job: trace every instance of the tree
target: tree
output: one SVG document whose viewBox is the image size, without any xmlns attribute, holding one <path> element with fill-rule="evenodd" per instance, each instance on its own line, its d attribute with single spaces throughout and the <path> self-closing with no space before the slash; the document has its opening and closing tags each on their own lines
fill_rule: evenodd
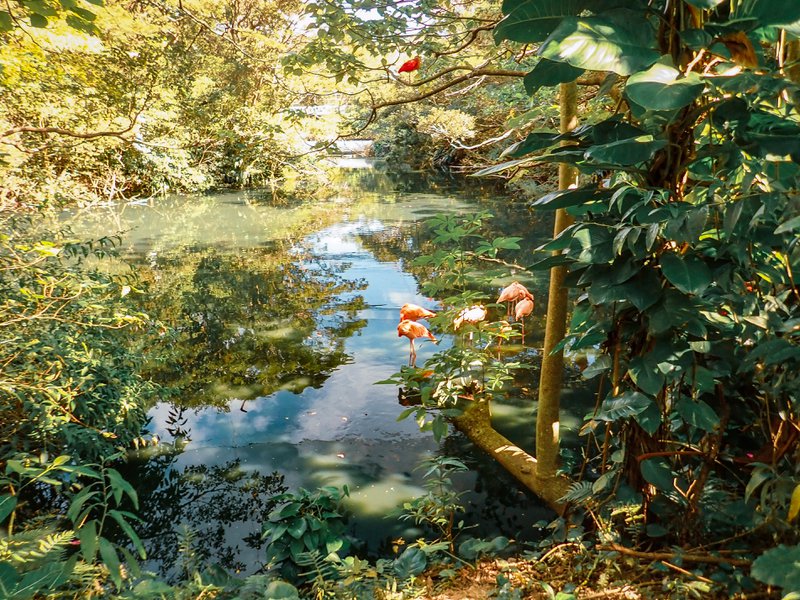
<svg viewBox="0 0 800 600">
<path fill-rule="evenodd" d="M 602 6 L 587 2 L 551 6 L 531 0 L 505 3 L 506 17 L 495 34 L 524 43 L 538 43 L 541 60 L 528 77 L 540 86 L 572 80 L 585 71 L 607 72 L 607 85 L 620 86 L 623 96 L 612 116 L 565 133 L 533 132 L 506 152 L 515 168 L 544 161 L 573 165 L 587 176 L 584 186 L 543 196 L 533 204 L 543 210 L 565 209 L 578 220 L 546 246 L 559 254 L 542 265 L 566 264 L 569 284 L 580 294 L 564 344 L 574 349 L 599 347 L 599 356 L 586 375 L 600 378 L 600 402 L 584 428 L 590 438 L 588 463 L 601 475 L 592 485 L 574 486 L 569 498 L 605 508 L 626 497 L 642 501 L 647 523 L 665 524 L 674 538 L 688 540 L 712 531 L 717 535 L 764 521 L 792 540 L 782 521 L 797 477 L 786 457 L 797 451 L 798 420 L 796 362 L 800 357 L 795 324 L 800 306 L 794 276 L 799 260 L 796 231 L 800 116 L 791 100 L 799 90 L 784 72 L 788 38 L 797 33 L 800 6 L 765 0 L 750 2 L 618 2 Z M 759 511 L 734 514 L 734 506 L 761 487 L 772 491 L 761 496 Z M 747 488 L 727 469 L 733 463 L 750 471 Z"/>
</svg>

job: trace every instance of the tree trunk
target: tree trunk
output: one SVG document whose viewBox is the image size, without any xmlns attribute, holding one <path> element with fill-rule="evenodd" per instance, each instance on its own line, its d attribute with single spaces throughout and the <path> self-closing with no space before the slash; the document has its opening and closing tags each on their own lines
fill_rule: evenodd
<svg viewBox="0 0 800 600">
<path fill-rule="evenodd" d="M 558 466 L 560 442 L 559 426 L 560 398 L 563 375 L 563 351 L 553 352 L 553 348 L 565 337 L 566 327 L 568 296 L 567 290 L 563 285 L 566 274 L 566 266 L 556 266 L 551 269 L 542 364 L 540 377 L 536 431 L 537 478 L 542 479 L 554 478 Z M 560 129 L 562 133 L 574 129 L 577 125 L 577 86 L 574 82 L 560 85 Z M 559 189 L 567 189 L 577 183 L 577 170 L 563 162 L 559 167 Z M 563 208 L 558 209 L 555 218 L 554 237 L 574 222 Z"/>
<path fill-rule="evenodd" d="M 563 515 L 565 506 L 558 501 L 567 491 L 570 481 L 565 477 L 552 477 L 545 479 L 538 477 L 536 459 L 503 436 L 492 427 L 489 411 L 488 401 L 480 400 L 468 402 L 462 415 L 454 419 L 455 426 L 469 437 L 474 444 L 493 458 L 509 473 L 523 485 L 543 500 L 554 510 Z"/>
</svg>

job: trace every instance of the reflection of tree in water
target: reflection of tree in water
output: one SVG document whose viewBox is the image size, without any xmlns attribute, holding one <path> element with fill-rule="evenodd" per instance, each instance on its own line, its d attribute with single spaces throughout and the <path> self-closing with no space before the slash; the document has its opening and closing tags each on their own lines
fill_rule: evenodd
<svg viewBox="0 0 800 600">
<path fill-rule="evenodd" d="M 185 404 L 192 406 L 212 404 L 225 407 L 233 397 L 244 400 L 267 395 L 283 388 L 298 392 L 308 386 L 319 387 L 334 368 L 348 360 L 343 340 L 365 324 L 355 316 L 364 306 L 362 297 L 353 293 L 364 285 L 345 279 L 340 272 L 347 267 L 317 263 L 310 266 L 303 253 L 274 246 L 269 249 L 259 248 L 243 249 L 234 254 L 211 248 L 182 248 L 159 256 L 153 272 L 152 294 L 145 308 L 149 313 L 174 328 L 174 333 L 164 341 L 163 359 L 152 364 L 152 376 L 161 383 L 176 388 Z"/>
<path fill-rule="evenodd" d="M 259 531 L 252 526 L 265 521 L 276 504 L 272 498 L 288 489 L 283 485 L 284 477 L 276 472 L 268 475 L 242 470 L 238 459 L 219 466 L 196 465 L 185 467 L 182 471 L 175 467 L 176 453 L 157 455 L 142 463 L 133 462 L 126 468 L 135 471 L 140 507 L 138 513 L 142 520 L 137 529 L 147 550 L 148 560 L 159 563 L 159 571 L 177 577 L 189 565 L 197 567 L 216 564 L 231 572 L 242 570 L 248 565 L 240 558 L 240 549 L 243 545 L 259 552 L 265 546 Z M 228 535 L 231 530 L 241 533 L 242 540 Z M 190 551 L 183 551 L 188 538 Z"/>
</svg>

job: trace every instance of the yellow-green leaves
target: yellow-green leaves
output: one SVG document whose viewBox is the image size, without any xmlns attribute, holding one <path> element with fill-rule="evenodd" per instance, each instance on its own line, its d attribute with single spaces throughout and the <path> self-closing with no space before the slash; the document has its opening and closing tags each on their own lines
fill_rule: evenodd
<svg viewBox="0 0 800 600">
<path fill-rule="evenodd" d="M 539 52 L 541 57 L 555 61 L 565 62 L 577 68 L 598 71 L 611 71 L 624 76 L 643 70 L 653 64 L 659 57 L 659 53 L 653 48 L 654 32 L 651 25 L 642 12 L 629 10 L 606 11 L 602 16 L 586 17 L 569 17 L 564 19 L 543 44 Z"/>
<path fill-rule="evenodd" d="M 681 77 L 681 73 L 672 66 L 661 63 L 657 63 L 645 71 L 633 74 L 628 80 L 625 90 L 628 97 L 637 104 L 648 110 L 664 111 L 680 109 L 692 103 L 703 91 L 704 83 L 698 75 L 691 73 L 685 77 Z"/>
</svg>

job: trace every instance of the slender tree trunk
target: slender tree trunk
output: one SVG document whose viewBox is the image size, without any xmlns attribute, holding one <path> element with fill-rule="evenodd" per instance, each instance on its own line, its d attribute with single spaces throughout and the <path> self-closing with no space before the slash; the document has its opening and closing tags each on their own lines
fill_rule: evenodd
<svg viewBox="0 0 800 600">
<path fill-rule="evenodd" d="M 560 419 L 560 398 L 563 375 L 563 351 L 553 352 L 553 348 L 565 337 L 566 329 L 568 295 L 564 283 L 566 269 L 563 265 L 551 268 L 543 356 L 539 387 L 536 438 L 537 478 L 546 479 L 555 477 L 558 465 L 560 441 L 559 427 Z M 577 86 L 574 82 L 560 85 L 560 132 L 573 130 L 577 125 Z M 566 189 L 575 184 L 577 180 L 577 170 L 563 162 L 559 167 L 559 189 Z M 574 222 L 563 208 L 558 209 L 555 218 L 554 237 Z"/>
<path fill-rule="evenodd" d="M 790 80 L 796 83 L 800 82 L 800 41 L 796 40 L 787 42 L 786 47 L 786 55 L 785 60 L 786 68 L 785 70 Z"/>
</svg>

